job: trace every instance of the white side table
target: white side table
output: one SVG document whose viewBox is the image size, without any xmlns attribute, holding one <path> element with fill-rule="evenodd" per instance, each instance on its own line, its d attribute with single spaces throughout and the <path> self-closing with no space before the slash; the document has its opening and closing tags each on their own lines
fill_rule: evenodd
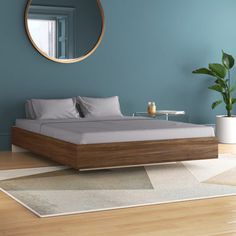
<svg viewBox="0 0 236 236">
<path fill-rule="evenodd" d="M 159 110 L 155 113 L 157 114 L 151 115 L 146 112 L 137 112 L 133 113 L 133 117 L 136 116 L 140 116 L 149 117 L 156 118 L 161 116 L 165 116 L 165 119 L 168 120 L 169 120 L 169 117 L 172 116 L 185 115 L 185 111 L 168 110 L 167 110 Z"/>
</svg>

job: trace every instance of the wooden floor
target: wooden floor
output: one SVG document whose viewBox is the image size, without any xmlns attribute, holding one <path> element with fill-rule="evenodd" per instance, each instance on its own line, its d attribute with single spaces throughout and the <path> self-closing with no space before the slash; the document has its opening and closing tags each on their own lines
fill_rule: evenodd
<svg viewBox="0 0 236 236">
<path fill-rule="evenodd" d="M 226 197 L 203 200 L 185 202 L 133 208 L 95 213 L 80 214 L 62 217 L 46 218 L 39 218 L 3 193 L 0 193 L 0 236 L 78 236 L 105 236 L 109 235 L 114 236 L 170 236 L 236 236 L 236 197 Z M 44 160 L 31 154 L 14 154 L 3 152 L 0 155 L 0 169 L 35 167 L 53 165 L 53 163 Z M 219 149 L 220 153 L 227 153 L 236 154 L 236 146 L 230 145 L 220 145 Z"/>
</svg>

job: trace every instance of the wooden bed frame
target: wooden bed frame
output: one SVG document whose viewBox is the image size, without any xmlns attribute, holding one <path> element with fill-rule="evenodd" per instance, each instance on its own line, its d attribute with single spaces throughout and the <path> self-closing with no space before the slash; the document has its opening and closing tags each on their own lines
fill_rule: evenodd
<svg viewBox="0 0 236 236">
<path fill-rule="evenodd" d="M 167 162 L 184 161 L 190 160 L 209 159 L 218 158 L 218 144 L 217 139 L 213 137 L 199 138 L 177 139 L 172 140 L 142 141 L 122 142 L 98 144 L 74 144 L 39 134 L 15 127 L 12 127 L 12 144 L 48 158 L 61 164 L 69 166 L 79 170 L 88 169 L 101 168 L 143 165 Z"/>
</svg>

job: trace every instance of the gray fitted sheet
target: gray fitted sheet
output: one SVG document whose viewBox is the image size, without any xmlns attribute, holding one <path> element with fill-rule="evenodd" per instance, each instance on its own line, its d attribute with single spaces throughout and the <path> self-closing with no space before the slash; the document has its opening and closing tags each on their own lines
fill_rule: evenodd
<svg viewBox="0 0 236 236">
<path fill-rule="evenodd" d="M 100 119 L 89 118 L 75 119 L 45 120 L 39 120 L 17 119 L 16 122 L 16 127 L 65 141 L 76 144 L 108 143 L 115 142 L 137 141 L 152 140 L 158 140 L 177 139 L 186 138 L 209 137 L 215 136 L 213 127 L 187 123 L 168 121 L 155 119 L 135 117 L 125 117 L 113 118 L 107 117 Z"/>
</svg>

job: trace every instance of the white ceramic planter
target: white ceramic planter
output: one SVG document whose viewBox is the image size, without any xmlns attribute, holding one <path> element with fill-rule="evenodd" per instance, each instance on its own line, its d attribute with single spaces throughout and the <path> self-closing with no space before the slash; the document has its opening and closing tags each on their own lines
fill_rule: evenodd
<svg viewBox="0 0 236 236">
<path fill-rule="evenodd" d="M 221 143 L 236 144 L 236 116 L 229 117 L 225 116 L 216 116 L 216 137 L 217 137 L 219 142 Z"/>
</svg>

